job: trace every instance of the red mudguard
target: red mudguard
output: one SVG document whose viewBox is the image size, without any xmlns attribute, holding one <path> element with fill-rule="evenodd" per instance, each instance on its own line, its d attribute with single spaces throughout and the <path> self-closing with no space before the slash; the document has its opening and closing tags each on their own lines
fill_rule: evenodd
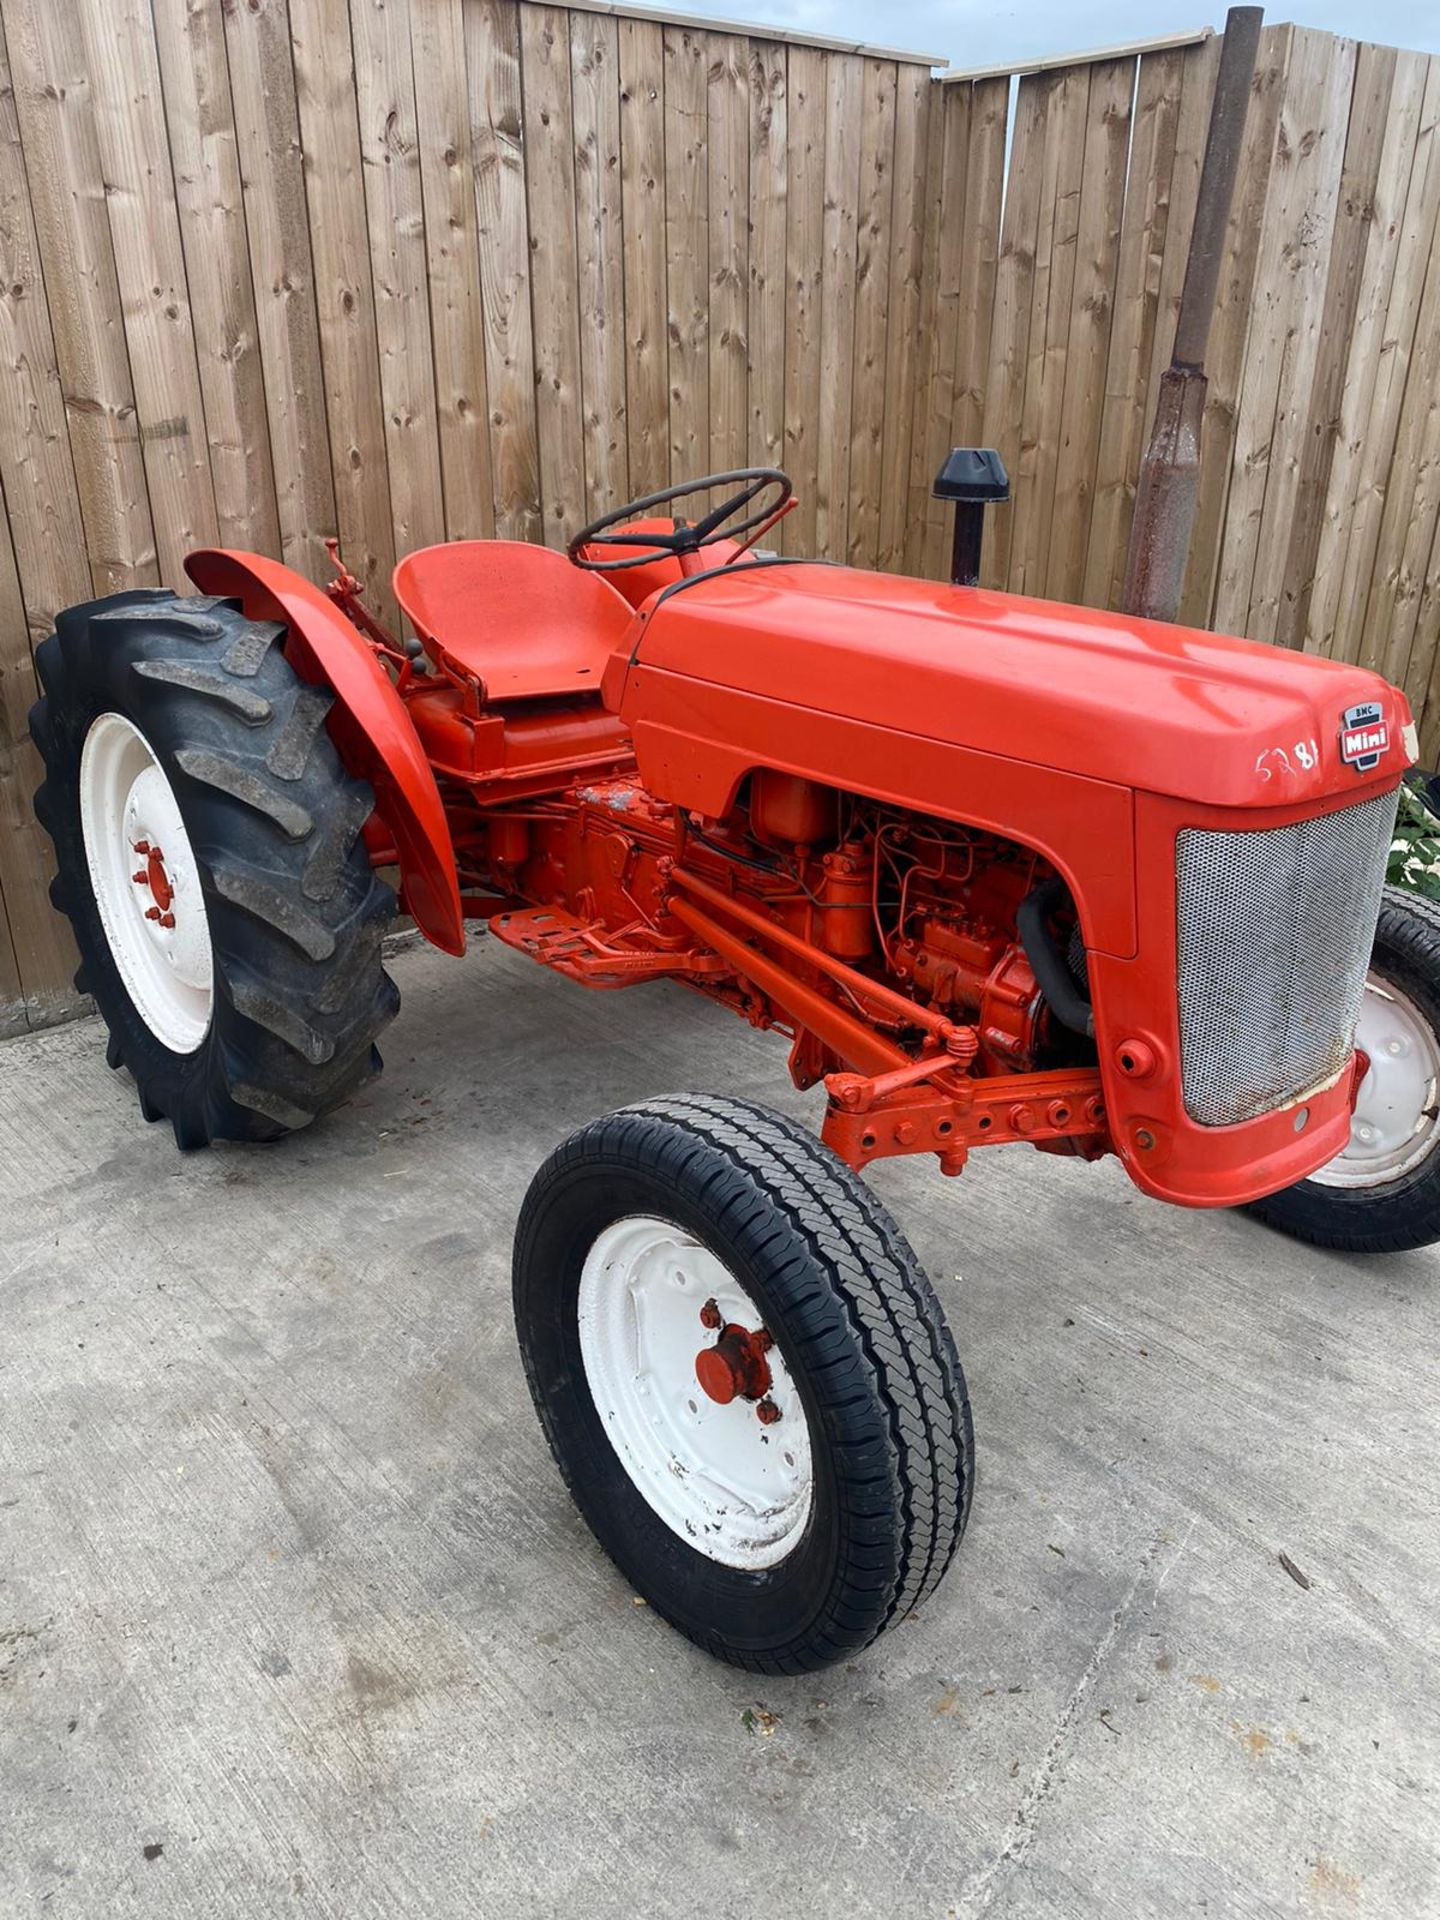
<svg viewBox="0 0 1440 1920">
<path fill-rule="evenodd" d="M 337 701 L 327 724 L 347 768 L 374 788 L 377 810 L 399 853 L 402 904 L 428 939 L 448 953 L 463 954 L 465 937 L 456 866 L 446 816 L 435 778 L 406 710 L 389 677 L 362 636 L 320 589 L 281 563 L 252 553 L 204 548 L 188 555 L 185 569 L 201 592 L 239 600 L 248 619 L 282 621 L 287 629 L 285 657 L 305 680 L 331 688 Z"/>
</svg>

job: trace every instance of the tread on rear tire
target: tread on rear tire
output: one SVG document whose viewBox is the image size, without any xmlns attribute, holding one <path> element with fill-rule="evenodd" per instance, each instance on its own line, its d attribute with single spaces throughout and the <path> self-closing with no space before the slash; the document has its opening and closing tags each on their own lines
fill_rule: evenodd
<svg viewBox="0 0 1440 1920">
<path fill-rule="evenodd" d="M 864 1183 L 800 1126 L 764 1108 L 728 1098 L 685 1094 L 622 1110 L 579 1130 L 550 1156 L 528 1190 L 515 1236 L 514 1295 L 517 1329 L 531 1391 L 554 1456 L 581 1512 L 607 1553 L 654 1608 L 707 1652 L 742 1668 L 778 1674 L 807 1672 L 853 1654 L 933 1594 L 964 1532 L 973 1490 L 973 1432 L 964 1378 L 939 1303 L 899 1229 Z M 803 1531 L 778 1562 L 757 1568 L 725 1563 L 698 1548 L 646 1495 L 596 1404 L 579 1322 L 586 1255 L 615 1223 L 653 1217 L 719 1260 L 753 1303 L 803 1404 L 813 1474 L 811 1507 Z M 694 1345 L 715 1337 L 696 1319 Z"/>
<path fill-rule="evenodd" d="M 374 805 L 370 788 L 347 774 L 324 726 L 333 696 L 301 680 L 283 657 L 281 624 L 247 620 L 235 601 L 137 590 L 66 610 L 36 656 L 43 693 L 29 720 L 47 774 L 35 798 L 35 814 L 54 841 L 58 869 L 51 900 L 70 920 L 82 960 L 75 985 L 93 996 L 109 1028 L 108 1064 L 132 1072 L 146 1119 L 169 1118 L 179 1147 L 196 1149 L 218 1139 L 273 1141 L 351 1096 L 381 1065 L 373 1041 L 399 1008 L 399 993 L 383 969 L 380 942 L 395 909 L 394 891 L 374 876 L 360 833 Z M 106 713 L 119 714 L 137 730 L 168 782 L 193 850 L 213 957 L 213 994 L 208 1030 L 190 1053 L 166 1045 L 128 990 L 105 930 L 87 853 L 80 798 L 81 760 L 89 730 Z"/>
</svg>

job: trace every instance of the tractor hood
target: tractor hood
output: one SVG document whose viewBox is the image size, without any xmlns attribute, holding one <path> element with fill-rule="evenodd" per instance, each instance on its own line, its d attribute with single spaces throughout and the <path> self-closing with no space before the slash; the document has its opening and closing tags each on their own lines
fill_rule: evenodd
<svg viewBox="0 0 1440 1920">
<path fill-rule="evenodd" d="M 631 657 L 637 666 L 1051 768 L 1208 805 L 1252 807 L 1303 803 L 1400 773 L 1416 756 L 1410 711 L 1404 695 L 1364 669 L 1245 640 L 1079 607 L 845 568 L 799 562 L 715 571 L 651 600 Z"/>
</svg>

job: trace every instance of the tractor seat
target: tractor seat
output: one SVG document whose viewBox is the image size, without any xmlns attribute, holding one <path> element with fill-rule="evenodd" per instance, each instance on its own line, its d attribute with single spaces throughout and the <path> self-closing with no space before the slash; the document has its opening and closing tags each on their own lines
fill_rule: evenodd
<svg viewBox="0 0 1440 1920">
<path fill-rule="evenodd" d="M 482 681 L 487 698 L 497 702 L 589 693 L 598 697 L 606 662 L 622 641 L 635 614 L 626 599 L 598 574 L 583 571 L 556 550 L 510 540 L 469 540 L 435 545 L 412 553 L 397 565 L 392 581 L 398 601 L 427 649 L 441 648 L 450 659 Z"/>
</svg>

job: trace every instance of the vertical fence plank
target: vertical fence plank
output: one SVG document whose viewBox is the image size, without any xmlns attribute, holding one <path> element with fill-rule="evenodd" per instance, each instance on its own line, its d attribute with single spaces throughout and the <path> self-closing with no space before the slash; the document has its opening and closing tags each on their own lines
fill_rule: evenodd
<svg viewBox="0 0 1440 1920">
<path fill-rule="evenodd" d="M 465 34 L 488 387 L 491 411 L 496 532 L 506 538 L 539 539 L 542 527 L 533 340 L 531 329 L 529 239 L 521 108 L 519 9 L 515 0 L 465 0 Z"/>
<path fill-rule="evenodd" d="M 927 197 L 927 141 L 934 83 L 922 67 L 901 66 L 897 72 L 890 263 L 889 267 L 890 310 L 883 380 L 882 441 L 875 565 L 883 571 L 901 571 L 905 564 L 906 523 L 909 507 L 913 408 L 910 402 L 921 361 L 920 325 L 923 306 Z"/>
<path fill-rule="evenodd" d="M 222 12 L 179 0 L 154 0 L 154 22 L 200 381 L 218 530 L 222 544 L 278 554 L 280 536 L 253 291 Z"/>
<path fill-rule="evenodd" d="M 1024 77 L 1019 86 L 997 273 L 984 413 L 983 441 L 1001 451 L 1014 484 L 1018 475 L 1041 205 L 1046 124 L 1055 82 L 1044 74 Z M 982 581 L 1003 587 L 1009 579 L 1016 524 L 1016 501 L 1008 507 L 987 515 L 982 560 Z"/>
<path fill-rule="evenodd" d="M 743 37 L 727 34 L 712 36 L 708 71 L 706 152 L 708 177 L 710 466 L 716 471 L 730 471 L 745 464 L 749 430 L 748 377 L 749 221 L 749 45 Z"/>
<path fill-rule="evenodd" d="M 1183 54 L 1172 48 L 1140 57 L 1117 267 L 1113 315 L 1108 348 L 1084 582 L 1079 597 L 1099 608 L 1118 606 L 1143 441 L 1146 394 L 1156 324 L 1183 74 Z"/>
<path fill-rule="evenodd" d="M 1414 346 L 1398 421 L 1365 616 L 1359 659 L 1405 688 L 1413 703 L 1423 704 L 1422 691 L 1410 681 L 1409 666 L 1418 610 L 1440 511 L 1440 249 L 1432 248 L 1418 314 Z"/>
<path fill-rule="evenodd" d="M 5 19 L 17 111 L 25 150 L 39 254 L 46 284 L 91 573 L 97 593 L 156 584 L 159 576 L 145 470 L 135 421 L 135 407 L 87 64 L 73 0 L 7 0 Z"/>
<path fill-rule="evenodd" d="M 423 228 L 434 360 L 434 400 L 438 427 L 445 533 L 450 540 L 493 536 L 495 516 L 480 266 L 466 72 L 462 0 L 425 0 L 409 9 L 423 211 Z"/>
<path fill-rule="evenodd" d="M 49 903 L 52 847 L 32 814 L 31 797 L 40 777 L 39 760 L 28 735 L 28 710 L 36 690 L 31 667 L 31 645 L 48 631 L 60 607 L 89 597 L 90 585 L 80 512 L 4 35 L 0 29 L 0 482 L 8 528 L 0 526 L 0 1035 L 20 1031 L 72 1010 L 80 998 L 71 984 L 76 957 L 68 928 Z"/>
<path fill-rule="evenodd" d="M 749 64 L 750 112 L 750 235 L 747 319 L 748 431 L 747 458 L 750 465 L 777 467 L 783 465 L 784 449 L 787 174 L 787 79 L 785 47 L 775 43 L 751 40 Z"/>
<path fill-rule="evenodd" d="M 1329 260 L 1312 384 L 1288 534 L 1278 575 L 1278 603 L 1274 639 L 1285 646 L 1300 647 L 1306 634 L 1324 514 L 1324 503 L 1340 429 L 1340 406 L 1346 364 L 1359 301 L 1368 234 L 1374 220 L 1380 163 L 1397 61 L 1395 49 L 1364 46 L 1358 50 L 1334 223 L 1328 242 Z"/>
<path fill-rule="evenodd" d="M 531 322 L 534 345 L 537 425 L 544 540 L 559 547 L 584 523 L 584 451 L 579 330 L 575 301 L 577 270 L 568 16 L 558 7 L 523 6 L 520 23 L 522 103 L 530 241 Z"/>
<path fill-rule="evenodd" d="M 1207 350 L 1207 394 L 1202 426 L 1201 468 L 1195 524 L 1180 607 L 1180 620 L 1199 627 L 1210 624 L 1222 549 L 1222 537 L 1230 487 L 1241 386 L 1245 373 L 1261 228 L 1274 173 L 1274 157 L 1292 30 L 1286 26 L 1262 31 L 1232 203 L 1227 223 L 1221 272 Z M 1174 332 L 1173 317 L 1168 324 L 1167 357 Z"/>
<path fill-rule="evenodd" d="M 903 536 L 903 570 L 916 576 L 927 573 L 927 542 L 938 555 L 941 537 L 939 516 L 930 494 L 934 475 L 933 452 L 949 429 L 949 383 L 953 376 L 942 339 L 941 283 L 959 277 L 952 263 L 956 243 L 949 237 L 961 227 L 955 208 L 963 202 L 963 174 L 969 150 L 956 141 L 953 120 L 968 130 L 972 85 L 964 82 L 947 85 L 932 81 L 923 160 L 922 239 L 913 386 L 906 429 L 909 444 Z M 957 164 L 961 174 L 958 186 L 952 175 Z"/>
<path fill-rule="evenodd" d="M 0 1034 L 42 1025 L 75 1009 L 80 995 L 72 983 L 76 958 L 68 926 L 51 907 L 47 888 L 53 868 L 50 842 L 35 818 L 30 799 L 41 777 L 41 764 L 27 732 L 27 713 L 36 691 L 25 640 L 25 611 L 8 528 L 0 525 Z"/>
<path fill-rule="evenodd" d="M 1043 594 L 1054 512 L 1056 473 L 1068 346 L 1068 326 L 1074 277 L 1091 69 L 1064 71 L 1054 82 L 1043 153 L 1042 215 L 1039 224 L 1013 517 L 1015 522 L 1008 584 L 1013 592 Z"/>
<path fill-rule="evenodd" d="M 785 366 L 784 464 L 796 488 L 798 507 L 779 528 L 784 552 L 809 556 L 816 552 L 820 396 L 822 383 L 821 330 L 823 271 L 825 112 L 825 57 L 817 50 L 796 45 L 788 52 L 786 109 L 788 134 L 786 235 L 787 311 Z"/>
<path fill-rule="evenodd" d="M 341 544 L 347 563 L 381 616 L 392 621 L 398 617 L 390 584 L 395 557 L 387 454 L 350 25 L 346 0 L 290 0 L 294 63 L 301 136 L 306 158 L 307 203 L 323 364 L 327 427 Z"/>
<path fill-rule="evenodd" d="M 1218 36 L 1184 49 L 1181 94 L 1174 155 L 1170 177 L 1164 253 L 1161 266 L 1159 299 L 1146 396 L 1145 438 L 1148 443 L 1158 400 L 1160 378 L 1171 357 L 1193 226 L 1221 42 Z"/>
<path fill-rule="evenodd" d="M 1310 427 L 1313 389 L 1320 356 L 1329 280 L 1336 262 L 1334 236 L 1345 149 L 1345 133 L 1355 78 L 1356 42 L 1313 34 L 1318 75 L 1309 119 L 1301 134 L 1301 153 L 1294 172 L 1297 187 L 1303 167 L 1310 169 L 1283 264 L 1290 278 L 1291 299 L 1266 464 L 1265 496 L 1245 631 L 1251 638 L 1278 640 L 1287 553 L 1296 523 L 1302 462 L 1314 435 Z"/>
<path fill-rule="evenodd" d="M 1011 83 L 1002 77 L 976 82 L 971 89 L 966 132 L 964 243 L 959 262 L 950 424 L 942 453 L 952 446 L 982 444 L 992 317 L 996 294 Z M 942 575 L 948 567 L 949 513 L 940 503 L 931 501 L 932 522 L 939 521 L 943 538 L 933 571 Z M 927 491 L 934 479 L 934 467 L 926 478 Z"/>
<path fill-rule="evenodd" d="M 96 127 L 139 430 L 162 580 L 178 590 L 186 586 L 183 558 L 193 548 L 214 543 L 218 533 L 204 413 L 161 91 L 161 81 L 149 0 L 82 0 L 83 41 L 96 104 Z"/>
<path fill-rule="evenodd" d="M 0 471 L 31 642 L 46 636 L 60 608 L 86 599 L 92 586 L 60 377 L 4 34 L 0 28 Z M 5 671 L 17 670 L 22 658 L 23 628 Z"/>
<path fill-rule="evenodd" d="M 1278 575 L 1298 471 L 1299 446 L 1316 353 L 1328 262 L 1328 241 L 1343 158 L 1343 139 L 1336 139 L 1335 114 L 1348 99 L 1353 76 L 1354 44 L 1297 28 L 1293 40 L 1276 150 L 1277 172 L 1262 227 L 1259 274 L 1265 297 L 1251 322 L 1215 615 L 1225 629 L 1272 639 L 1278 602 Z"/>
<path fill-rule="evenodd" d="M 632 497 L 628 473 L 626 403 L 623 212 L 622 207 L 619 46 L 615 20 L 579 11 L 571 17 L 572 96 L 573 100 L 578 284 L 585 458 L 585 520 L 592 518 Z"/>
<path fill-rule="evenodd" d="M 626 431 L 631 497 L 662 489 L 669 480 L 668 290 L 665 203 L 664 35 L 658 21 L 619 21 L 620 108 L 626 367 Z"/>
<path fill-rule="evenodd" d="M 336 531 L 336 513 L 324 407 L 324 386 L 286 0 L 255 0 L 255 4 L 225 10 L 226 41 L 272 466 L 276 492 L 281 558 L 311 579 L 323 581 L 330 571 L 322 540 Z"/>
<path fill-rule="evenodd" d="M 1331 474 L 1306 643 L 1347 661 L 1360 658 L 1371 581 L 1394 457 L 1396 434 L 1414 348 L 1426 268 L 1436 242 L 1440 205 L 1440 56 L 1402 55 L 1397 67 L 1365 271 L 1366 290 L 1362 298 L 1342 396 L 1340 437 Z"/>
<path fill-rule="evenodd" d="M 393 543 L 397 555 L 443 540 L 445 531 L 420 164 L 408 0 L 350 0 L 362 177 L 374 308 Z"/>
<path fill-rule="evenodd" d="M 670 413 L 670 482 L 675 485 L 713 470 L 710 449 L 709 361 L 709 309 L 706 294 L 710 257 L 708 168 L 707 164 L 709 36 L 686 27 L 664 28 L 665 177 Z"/>
<path fill-rule="evenodd" d="M 1044 588 L 1048 597 L 1073 601 L 1083 597 L 1114 301 L 1136 66 L 1129 58 L 1095 65 L 1091 73 L 1075 260 L 1055 481 L 1055 510 Z"/>
<path fill-rule="evenodd" d="M 815 549 L 818 558 L 844 559 L 848 534 L 850 433 L 853 393 L 852 350 L 856 301 L 855 279 L 864 65 L 858 57 L 835 55 L 827 63 L 820 350 L 822 376 L 819 401 Z"/>
<path fill-rule="evenodd" d="M 857 567 L 875 567 L 879 543 L 889 314 L 896 120 L 896 70 L 893 63 L 867 59 L 864 68 L 855 278 L 855 317 L 852 360 L 852 410 L 850 444 L 850 509 L 845 558 Z"/>
</svg>

